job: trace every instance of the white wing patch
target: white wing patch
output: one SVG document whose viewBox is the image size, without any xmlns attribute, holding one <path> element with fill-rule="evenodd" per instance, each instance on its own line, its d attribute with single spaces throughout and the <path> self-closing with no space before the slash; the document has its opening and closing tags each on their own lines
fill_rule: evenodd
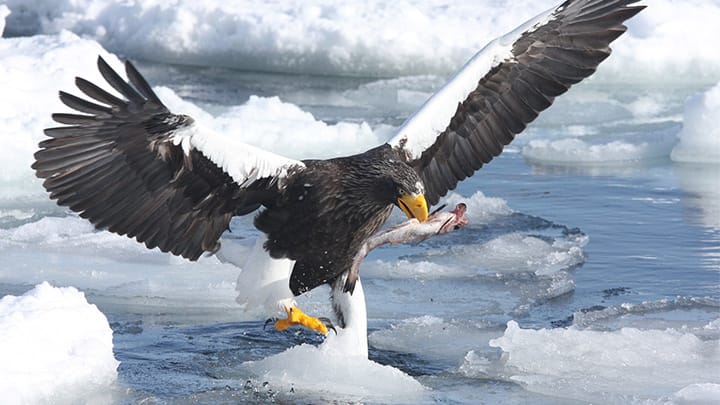
<svg viewBox="0 0 720 405">
<path fill-rule="evenodd" d="M 284 157 L 239 141 L 228 136 L 223 136 L 208 128 L 202 127 L 194 123 L 174 132 L 168 139 L 176 145 L 180 145 L 186 155 L 194 148 L 232 177 L 235 182 L 242 187 L 246 187 L 255 181 L 262 178 L 271 177 L 281 180 L 287 177 L 289 168 L 302 168 L 306 166 L 300 161 Z"/>
<path fill-rule="evenodd" d="M 406 120 L 389 143 L 393 148 L 405 150 L 408 160 L 418 159 L 426 149 L 432 145 L 436 139 L 448 126 L 457 109 L 458 104 L 463 102 L 472 91 L 476 89 L 480 80 L 496 66 L 505 61 L 513 60 L 512 46 L 525 32 L 532 32 L 555 18 L 558 7 L 553 7 L 526 22 L 511 32 L 492 41 L 476 54 L 438 91 L 425 102 L 418 111 Z"/>
</svg>

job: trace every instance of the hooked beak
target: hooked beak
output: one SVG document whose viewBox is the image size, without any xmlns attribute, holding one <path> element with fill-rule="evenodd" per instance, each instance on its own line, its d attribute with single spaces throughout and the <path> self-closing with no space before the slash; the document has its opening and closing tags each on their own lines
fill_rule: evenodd
<svg viewBox="0 0 720 405">
<path fill-rule="evenodd" d="M 398 198 L 398 205 L 408 218 L 415 218 L 422 222 L 428 219 L 428 207 L 424 195 L 420 194 L 419 195 L 405 194 Z"/>
</svg>

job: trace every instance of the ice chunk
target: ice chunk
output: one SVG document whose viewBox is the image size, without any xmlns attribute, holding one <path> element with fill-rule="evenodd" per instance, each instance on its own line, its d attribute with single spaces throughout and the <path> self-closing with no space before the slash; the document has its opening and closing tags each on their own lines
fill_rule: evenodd
<svg viewBox="0 0 720 405">
<path fill-rule="evenodd" d="M 454 364 L 470 350 L 481 345 L 485 345 L 490 339 L 499 337 L 502 333 L 502 329 L 485 323 L 462 320 L 449 320 L 429 315 L 425 315 L 406 319 L 391 327 L 373 332 L 369 337 L 372 346 L 379 349 L 413 353 L 424 358 L 444 360 Z"/>
<path fill-rule="evenodd" d="M 233 301 L 238 268 L 231 264 L 221 262 L 217 256 L 203 257 L 196 263 L 161 252 L 157 249 L 150 250 L 134 240 L 106 231 L 98 231 L 86 220 L 76 216 L 54 217 L 48 216 L 14 228 L 0 229 L 0 255 L 7 262 L 15 265 L 0 267 L 0 279 L 10 284 L 39 283 L 45 280 L 55 280 L 62 285 L 73 285 L 93 295 L 94 302 L 102 306 L 111 303 L 120 303 L 131 311 L 154 312 L 163 307 L 162 313 L 193 316 L 198 313 L 205 322 L 211 319 L 210 312 L 222 319 L 237 319 L 237 306 Z M 236 244 L 228 243 L 227 249 L 244 249 Z"/>
<path fill-rule="evenodd" d="M 358 279 L 353 296 L 343 292 L 343 298 L 352 302 L 350 312 L 345 314 L 346 328 L 337 328 L 337 334 L 330 332 L 318 347 L 307 344 L 293 347 L 279 354 L 257 361 L 244 363 L 244 366 L 261 381 L 266 381 L 286 392 L 290 390 L 299 394 L 312 393 L 315 399 L 319 393 L 327 393 L 324 399 L 330 401 L 339 394 L 357 401 L 415 403 L 426 390 L 419 382 L 401 371 L 392 367 L 379 364 L 368 359 L 367 342 L 367 328 L 365 306 L 365 298 L 361 282 Z"/>
<path fill-rule="evenodd" d="M 672 151 L 671 156 L 672 160 L 679 162 L 705 163 L 720 164 L 720 127 L 716 121 L 720 115 L 720 82 L 704 93 L 692 97 L 686 102 L 682 129 L 678 136 L 680 140 L 678 144 Z"/>
<path fill-rule="evenodd" d="M 582 164 L 597 164 L 616 163 L 620 164 L 624 162 L 655 159 L 668 156 L 674 142 L 665 136 L 658 139 L 649 139 L 633 140 L 630 136 L 620 140 L 613 140 L 609 142 L 591 142 L 575 138 L 565 138 L 557 140 L 539 139 L 530 141 L 522 150 L 522 155 L 533 163 L 571 165 Z"/>
<path fill-rule="evenodd" d="M 588 236 L 581 234 L 569 235 L 562 239 L 550 241 L 540 237 L 518 233 L 512 233 L 497 237 L 482 245 L 473 245 L 463 246 L 457 249 L 463 260 L 471 261 L 481 257 L 483 267 L 488 271 L 500 274 L 509 274 L 522 272 L 533 273 L 539 276 L 546 276 L 561 271 L 570 269 L 584 262 L 585 258 L 582 248 L 588 241 Z"/>
<path fill-rule="evenodd" d="M 675 393 L 671 398 L 674 404 L 705 404 L 714 403 L 720 400 L 720 384 L 704 383 L 702 384 L 691 384 Z"/>
<path fill-rule="evenodd" d="M 466 197 L 456 192 L 451 192 L 440 202 L 452 206 L 462 202 L 467 205 L 467 216 L 471 222 L 475 224 L 482 223 L 487 223 L 500 217 L 510 215 L 513 211 L 504 199 L 495 197 L 487 197 L 480 191 L 476 191 L 472 196 Z"/>
<path fill-rule="evenodd" d="M 509 321 L 504 336 L 490 341 L 490 346 L 501 348 L 506 354 L 503 374 L 532 391 L 588 401 L 615 402 L 625 402 L 631 400 L 657 400 L 671 396 L 677 391 L 694 384 L 720 384 L 720 374 L 707 372 L 720 364 L 719 342 L 715 339 L 704 340 L 691 333 L 673 329 L 659 330 L 645 330 L 627 327 L 612 331 L 598 331 L 567 328 L 533 330 L 520 328 L 517 322 Z"/>
<path fill-rule="evenodd" d="M 134 0 L 119 2 L 84 0 L 59 2 L 16 0 L 5 0 L 15 18 L 8 20 L 7 31 L 29 34 L 33 31 L 50 34 L 68 30 L 97 40 L 110 50 L 135 58 L 184 64 L 223 66 L 253 70 L 335 74 L 392 76 L 401 74 L 436 73 L 448 74 L 454 71 L 490 40 L 507 32 L 537 14 L 558 4 L 558 0 L 501 0 L 481 2 L 466 0 L 451 2 L 389 2 L 377 0 L 361 2 L 300 1 L 270 2 L 251 0 L 240 5 L 222 0 L 180 0 L 172 3 Z M 689 7 L 678 7 L 677 0 L 653 0 L 651 6 L 628 22 L 629 31 L 613 44 L 613 56 L 600 67 L 598 75 L 614 80 L 637 79 L 644 81 L 695 81 L 720 76 L 720 53 L 707 51 L 708 38 L 720 38 L 720 4 L 715 0 L 696 0 Z"/>
<path fill-rule="evenodd" d="M 85 401 L 94 396 L 107 394 L 117 378 L 118 361 L 113 356 L 112 331 L 105 316 L 95 306 L 88 303 L 83 293 L 74 288 L 56 288 L 47 283 L 42 283 L 20 297 L 7 295 L 0 300 L 0 380 L 0 397 L 4 403 L 70 402 Z"/>
<path fill-rule="evenodd" d="M 282 353 L 254 362 L 249 362 L 244 365 L 261 381 L 265 381 L 286 391 L 292 388 L 298 394 L 313 392 L 317 402 L 317 395 L 324 396 L 325 400 L 330 401 L 337 395 L 341 395 L 344 400 L 379 402 L 413 403 L 418 401 L 427 390 L 414 379 L 396 368 L 379 364 L 370 360 L 363 356 L 354 356 L 334 346 L 335 340 L 343 339 L 341 329 L 338 335 L 330 334 L 322 345 L 318 347 L 307 344 L 296 346 Z"/>
</svg>

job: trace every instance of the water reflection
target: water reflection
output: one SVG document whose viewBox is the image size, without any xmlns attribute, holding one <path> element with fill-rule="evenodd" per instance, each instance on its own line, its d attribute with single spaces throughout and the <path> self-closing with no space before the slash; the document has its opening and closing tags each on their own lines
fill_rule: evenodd
<svg viewBox="0 0 720 405">
<path fill-rule="evenodd" d="M 679 181 L 679 186 L 684 193 L 681 197 L 684 205 L 691 209 L 691 214 L 688 216 L 690 221 L 711 229 L 715 231 L 720 231 L 720 165 L 687 164 L 683 163 L 677 163 L 673 165 L 673 170 L 677 176 Z"/>
<path fill-rule="evenodd" d="M 647 160 L 629 161 L 588 164 L 563 164 L 559 163 L 555 164 L 540 163 L 526 157 L 525 160 L 530 166 L 532 175 L 575 175 L 617 177 L 629 177 L 644 173 L 653 168 L 664 167 L 668 164 L 668 159 L 662 158 Z"/>
<path fill-rule="evenodd" d="M 677 163 L 672 166 L 678 178 L 680 187 L 683 192 L 681 199 L 683 205 L 688 208 L 687 221 L 707 228 L 705 243 L 706 247 L 699 253 L 705 267 L 715 270 L 720 270 L 720 164 L 698 164 Z"/>
</svg>

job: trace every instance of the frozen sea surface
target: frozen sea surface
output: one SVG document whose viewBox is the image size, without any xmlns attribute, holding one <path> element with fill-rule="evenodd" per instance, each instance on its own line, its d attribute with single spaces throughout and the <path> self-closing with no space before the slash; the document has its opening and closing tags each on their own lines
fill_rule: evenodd
<svg viewBox="0 0 720 405">
<path fill-rule="evenodd" d="M 360 269 L 368 306 L 370 361 L 327 350 L 320 337 L 303 331 L 263 331 L 263 319 L 240 311 L 235 301 L 238 266 L 258 235 L 248 218 L 235 218 L 218 255 L 191 263 L 99 230 L 49 200 L 29 167 L 43 128 L 52 125 L 49 114 L 63 109 L 56 96 L 58 89 L 71 90 L 75 74 L 99 82 L 94 63 L 98 53 L 119 67 L 115 52 L 134 59 L 169 107 L 248 142 L 294 157 L 324 157 L 360 152 L 383 140 L 481 44 L 553 3 L 524 1 L 513 13 L 502 13 L 510 1 L 401 3 L 366 2 L 342 6 L 323 1 L 266 5 L 239 10 L 223 2 L 117 2 L 87 0 L 56 3 L 9 1 L 5 38 L 0 38 L 0 163 L 0 297 L 0 341 L 14 360 L 0 365 L 1 382 L 21 367 L 28 372 L 10 388 L 0 383 L 0 398 L 18 402 L 99 400 L 121 402 L 297 402 L 672 403 L 713 403 L 720 399 L 720 137 L 720 59 L 702 43 L 719 36 L 720 4 L 713 0 L 678 1 L 656 0 L 631 25 L 598 75 L 562 97 L 499 157 L 449 195 L 448 202 L 466 201 L 472 223 L 462 230 L 418 244 L 377 249 Z M 329 314 L 328 290 L 320 288 L 301 298 L 301 307 L 313 314 Z M 91 367 L 97 378 L 78 388 L 88 364 L 84 355 L 100 360 Z M 18 353 L 44 353 L 37 362 L 24 361 Z M 77 348 L 52 350 L 45 339 Z M 389 28 L 400 26 L 413 35 L 396 35 Z"/>
</svg>

